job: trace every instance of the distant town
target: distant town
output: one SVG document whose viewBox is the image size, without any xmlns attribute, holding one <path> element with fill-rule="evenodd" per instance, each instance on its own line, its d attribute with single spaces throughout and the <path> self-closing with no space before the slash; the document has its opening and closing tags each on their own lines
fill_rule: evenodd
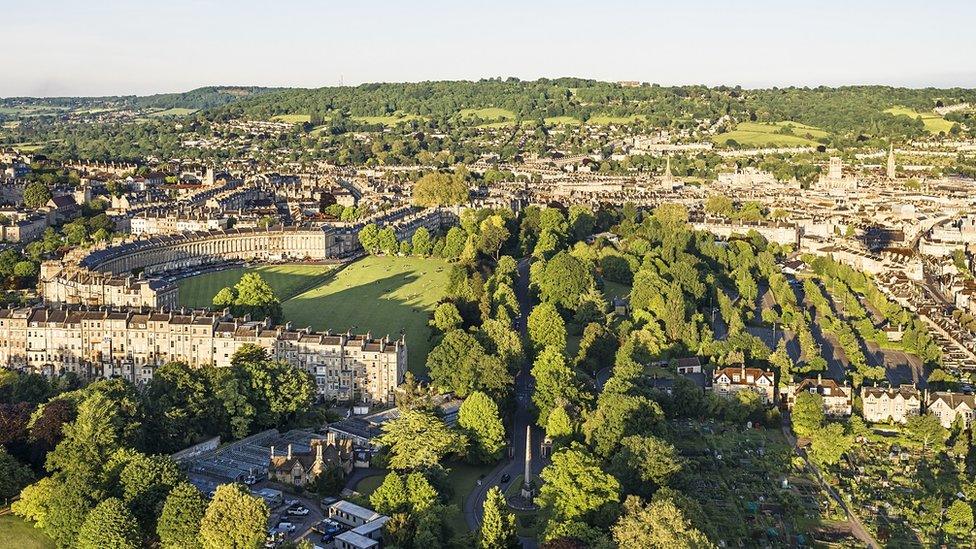
<svg viewBox="0 0 976 549">
<path fill-rule="evenodd" d="M 217 87 L 152 97 L 0 99 L 0 434 L 0 536 L 24 547 L 313 547 L 344 549 L 456 547 L 963 547 L 972 544 L 976 490 L 972 427 L 976 409 L 976 90 L 866 86 L 757 90 L 567 79 L 528 81 L 495 79 L 312 89 Z"/>
</svg>

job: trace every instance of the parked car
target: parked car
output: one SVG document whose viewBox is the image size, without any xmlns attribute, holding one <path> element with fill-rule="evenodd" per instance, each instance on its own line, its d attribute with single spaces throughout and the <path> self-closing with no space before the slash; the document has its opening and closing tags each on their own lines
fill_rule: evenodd
<svg viewBox="0 0 976 549">
<path fill-rule="evenodd" d="M 507 474 L 503 474 L 501 478 L 501 483 L 506 483 L 510 481 L 511 480 L 511 476 L 510 475 L 506 473 Z"/>
<path fill-rule="evenodd" d="M 309 509 L 303 506 L 298 506 L 296 507 L 292 507 L 287 510 L 287 514 L 294 516 L 305 516 L 309 514 Z"/>
<path fill-rule="evenodd" d="M 276 527 L 281 531 L 288 532 L 290 533 L 295 531 L 296 527 L 293 523 L 285 521 L 281 521 Z"/>
<path fill-rule="evenodd" d="M 253 475 L 248 475 L 244 480 L 244 484 L 249 486 L 253 485 L 257 483 L 257 478 Z"/>
</svg>

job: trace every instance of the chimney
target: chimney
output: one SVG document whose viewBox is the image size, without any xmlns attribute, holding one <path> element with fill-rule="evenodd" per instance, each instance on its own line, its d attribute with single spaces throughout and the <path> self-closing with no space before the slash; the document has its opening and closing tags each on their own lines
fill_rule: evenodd
<svg viewBox="0 0 976 549">
<path fill-rule="evenodd" d="M 287 459 L 292 459 L 292 444 L 288 444 L 287 449 Z"/>
<path fill-rule="evenodd" d="M 270 449 L 270 457 L 273 459 L 275 455 L 275 447 L 272 445 Z"/>
<path fill-rule="evenodd" d="M 817 382 L 818 386 L 822 384 L 822 375 L 823 374 L 819 373 L 817 375 Z"/>
<path fill-rule="evenodd" d="M 316 445 L 316 462 L 322 462 L 323 460 L 323 445 L 322 441 L 318 441 L 320 442 Z"/>
</svg>

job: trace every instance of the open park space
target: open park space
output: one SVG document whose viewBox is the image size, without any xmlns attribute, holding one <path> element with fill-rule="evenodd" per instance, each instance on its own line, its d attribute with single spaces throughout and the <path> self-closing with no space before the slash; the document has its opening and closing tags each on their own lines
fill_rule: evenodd
<svg viewBox="0 0 976 549">
<path fill-rule="evenodd" d="M 281 301 L 285 319 L 300 328 L 308 326 L 317 330 L 331 329 L 337 331 L 370 332 L 376 337 L 388 335 L 398 337 L 402 329 L 407 336 L 409 369 L 418 374 L 426 372 L 426 357 L 431 349 L 429 319 L 437 303 L 443 298 L 448 276 L 447 263 L 442 260 L 411 257 L 368 257 L 340 268 L 324 265 L 267 265 L 229 269 L 186 279 L 180 282 L 180 297 L 182 305 L 196 307 L 210 306 L 213 297 L 221 288 L 234 285 L 247 272 L 257 272 L 271 285 Z"/>
<path fill-rule="evenodd" d="M 816 146 L 820 144 L 816 140 L 827 136 L 827 132 L 818 128 L 791 121 L 782 121 L 774 123 L 744 122 L 740 123 L 731 131 L 716 135 L 711 139 L 717 144 L 722 145 L 732 141 L 744 146 L 764 147 L 773 146 L 789 147 L 802 146 Z"/>
<path fill-rule="evenodd" d="M 897 116 L 907 116 L 913 118 L 921 118 L 927 132 L 935 134 L 942 132 L 948 133 L 952 127 L 953 123 L 936 114 L 931 112 L 925 113 L 920 113 L 913 109 L 902 106 L 897 106 L 885 110 L 884 112 L 890 114 Z"/>
<path fill-rule="evenodd" d="M 213 296 L 223 288 L 235 285 L 246 272 L 257 272 L 273 289 L 280 300 L 285 301 L 317 285 L 327 278 L 335 267 L 331 265 L 303 264 L 287 264 L 283 265 L 266 265 L 231 268 L 184 279 L 179 282 L 180 304 L 189 307 L 211 307 Z"/>
<path fill-rule="evenodd" d="M 437 303 L 443 298 L 448 279 L 448 264 L 442 260 L 408 257 L 366 257 L 348 265 L 323 284 L 283 302 L 284 317 L 298 327 L 309 326 L 318 330 L 327 329 L 360 332 L 370 331 L 375 336 L 398 336 L 402 329 L 406 335 L 409 369 L 416 374 L 426 373 L 426 358 L 431 348 L 430 329 L 427 323 Z"/>
</svg>

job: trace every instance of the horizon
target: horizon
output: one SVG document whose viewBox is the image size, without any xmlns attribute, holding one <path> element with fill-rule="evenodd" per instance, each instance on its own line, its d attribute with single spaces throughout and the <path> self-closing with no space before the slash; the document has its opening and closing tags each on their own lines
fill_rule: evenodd
<svg viewBox="0 0 976 549">
<path fill-rule="evenodd" d="M 19 52 L 7 62 L 8 73 L 0 84 L 0 97 L 88 97 L 174 93 L 231 82 L 236 86 L 311 88 L 367 83 L 476 80 L 504 75 L 530 80 L 574 73 L 599 81 L 637 81 L 673 85 L 741 86 L 747 88 L 883 85 L 916 88 L 976 87 L 976 72 L 967 59 L 976 48 L 976 38 L 965 25 L 976 16 L 976 5 L 953 0 L 919 6 L 907 1 L 848 3 L 833 0 L 813 6 L 786 6 L 767 0 L 729 8 L 708 0 L 697 0 L 681 5 L 649 5 L 613 0 L 592 11 L 585 3 L 541 1 L 526 6 L 504 1 L 485 9 L 436 0 L 419 5 L 324 6 L 302 0 L 268 8 L 250 0 L 228 7 L 179 0 L 163 10 L 146 2 L 110 2 L 92 8 L 58 0 L 42 5 L 15 4 L 6 10 L 13 24 L 0 38 L 0 48 Z"/>
</svg>

